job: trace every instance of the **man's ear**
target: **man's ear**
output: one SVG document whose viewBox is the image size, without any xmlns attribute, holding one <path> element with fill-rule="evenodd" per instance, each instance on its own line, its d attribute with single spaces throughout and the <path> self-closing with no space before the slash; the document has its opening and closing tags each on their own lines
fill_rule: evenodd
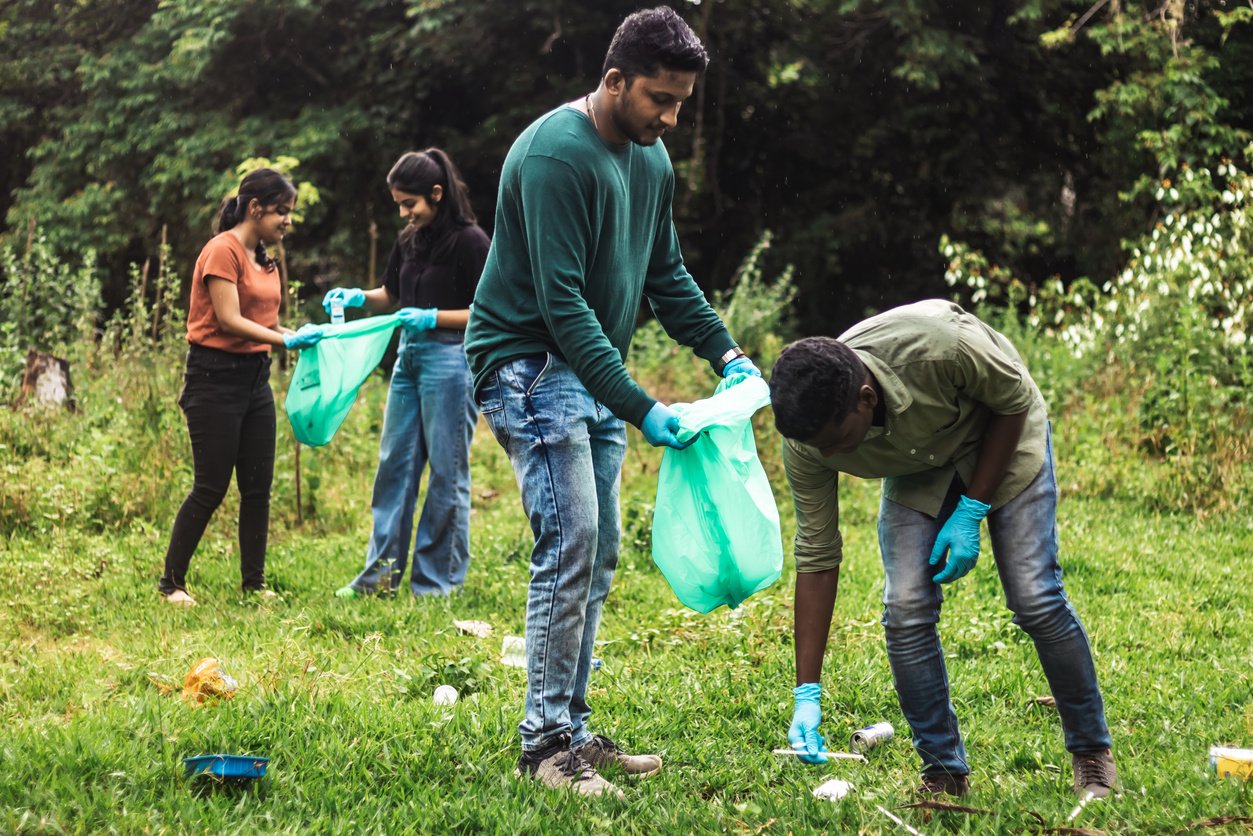
<svg viewBox="0 0 1253 836">
<path fill-rule="evenodd" d="M 620 95 L 627 89 L 628 85 L 626 77 L 618 68 L 611 68 L 605 74 L 602 80 L 602 85 L 611 95 L 616 96 Z"/>
<path fill-rule="evenodd" d="M 858 402 L 873 411 L 878 406 L 879 400 L 878 394 L 875 388 L 871 383 L 868 376 L 861 386 L 858 391 Z"/>
</svg>

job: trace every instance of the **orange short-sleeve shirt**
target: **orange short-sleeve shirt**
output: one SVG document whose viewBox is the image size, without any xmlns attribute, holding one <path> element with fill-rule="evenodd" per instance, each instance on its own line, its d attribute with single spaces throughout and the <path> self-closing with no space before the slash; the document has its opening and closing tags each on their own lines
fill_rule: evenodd
<svg viewBox="0 0 1253 836">
<path fill-rule="evenodd" d="M 266 327 L 276 329 L 281 298 L 281 284 L 278 269 L 268 270 L 258 267 L 235 235 L 226 230 L 212 238 L 202 250 L 195 265 L 189 305 L 187 340 L 191 343 L 241 354 L 270 352 L 271 346 L 226 334 L 222 331 L 213 307 L 206 278 L 215 277 L 229 281 L 237 286 L 241 316 Z"/>
</svg>

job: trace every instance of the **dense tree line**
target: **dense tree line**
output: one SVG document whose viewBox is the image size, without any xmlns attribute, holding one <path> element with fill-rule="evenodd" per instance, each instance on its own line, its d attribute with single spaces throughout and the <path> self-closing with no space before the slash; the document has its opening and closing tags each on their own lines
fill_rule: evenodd
<svg viewBox="0 0 1253 836">
<path fill-rule="evenodd" d="M 969 243 L 1030 280 L 1110 277 L 1124 260 L 1120 242 L 1143 233 L 1154 210 L 1144 191 L 1166 164 L 1234 155 L 1247 143 L 1253 108 L 1253 11 L 1247 2 L 1086 0 L 673 0 L 707 42 L 713 61 L 668 145 L 680 177 L 677 216 L 691 270 L 706 288 L 723 287 L 763 229 L 775 231 L 771 262 L 795 264 L 805 331 L 834 332 L 871 308 L 947 292 L 937 243 L 943 233 Z M 212 213 L 244 158 L 289 155 L 302 161 L 295 177 L 315 183 L 322 196 L 290 243 L 292 273 L 309 288 L 366 281 L 371 222 L 378 223 L 382 252 L 396 224 L 382 175 L 401 150 L 437 144 L 450 150 L 463 168 L 485 227 L 490 228 L 500 164 L 515 135 L 540 112 L 592 89 L 616 22 L 640 4 L 610 0 L 10 0 L 0 12 L 0 203 L 8 235 L 23 236 L 32 220 L 64 252 L 95 248 L 106 267 L 105 295 L 112 305 L 126 292 L 125 266 L 152 253 L 166 224 L 178 259 L 187 264 L 209 233 Z"/>
</svg>

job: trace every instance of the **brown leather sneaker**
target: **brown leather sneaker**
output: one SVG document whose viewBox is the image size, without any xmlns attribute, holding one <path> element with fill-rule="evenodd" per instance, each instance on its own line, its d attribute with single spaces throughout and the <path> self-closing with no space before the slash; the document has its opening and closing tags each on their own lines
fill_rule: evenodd
<svg viewBox="0 0 1253 836">
<path fill-rule="evenodd" d="M 615 764 L 621 767 L 626 774 L 632 777 L 642 777 L 655 774 L 660 771 L 662 764 L 661 757 L 653 754 L 639 755 L 628 754 L 607 737 L 595 734 L 584 746 L 576 751 L 579 755 L 595 768 L 600 769 L 610 764 Z"/>
<path fill-rule="evenodd" d="M 1081 797 L 1090 793 L 1093 798 L 1106 798 L 1117 784 L 1117 773 L 1110 749 L 1099 752 L 1087 753 L 1076 753 L 1072 755 L 1072 763 L 1074 774 L 1074 791 Z"/>
<path fill-rule="evenodd" d="M 625 797 L 615 785 L 605 779 L 576 751 L 569 748 L 569 735 L 563 734 L 556 737 L 552 743 L 541 750 L 522 753 L 514 773 L 517 778 L 535 780 L 549 787 L 569 789 L 582 795 L 593 796 L 605 795 L 621 799 Z"/>
<path fill-rule="evenodd" d="M 967 774 L 952 774 L 940 771 L 923 772 L 921 783 L 917 790 L 919 795 L 930 798 L 945 794 L 957 797 L 965 797 L 969 795 L 969 784 Z"/>
</svg>

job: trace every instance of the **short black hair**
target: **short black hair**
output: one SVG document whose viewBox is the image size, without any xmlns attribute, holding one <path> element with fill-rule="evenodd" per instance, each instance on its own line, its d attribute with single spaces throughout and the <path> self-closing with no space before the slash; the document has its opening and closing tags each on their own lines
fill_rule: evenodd
<svg viewBox="0 0 1253 836">
<path fill-rule="evenodd" d="M 853 350 L 843 343 L 830 337 L 808 337 L 790 344 L 782 350 L 773 368 L 769 385 L 776 428 L 783 437 L 803 442 L 810 440 L 829 422 L 842 422 L 857 404 L 858 392 L 865 379 L 866 367 Z"/>
<path fill-rule="evenodd" d="M 616 31 L 607 52 L 602 70 L 602 77 L 611 69 L 617 68 L 624 76 L 629 85 L 637 75 L 654 76 L 662 69 L 683 72 L 703 72 L 708 64 L 708 56 L 699 38 L 686 22 L 672 9 L 665 5 L 656 8 L 638 11 L 625 18 Z"/>
</svg>

